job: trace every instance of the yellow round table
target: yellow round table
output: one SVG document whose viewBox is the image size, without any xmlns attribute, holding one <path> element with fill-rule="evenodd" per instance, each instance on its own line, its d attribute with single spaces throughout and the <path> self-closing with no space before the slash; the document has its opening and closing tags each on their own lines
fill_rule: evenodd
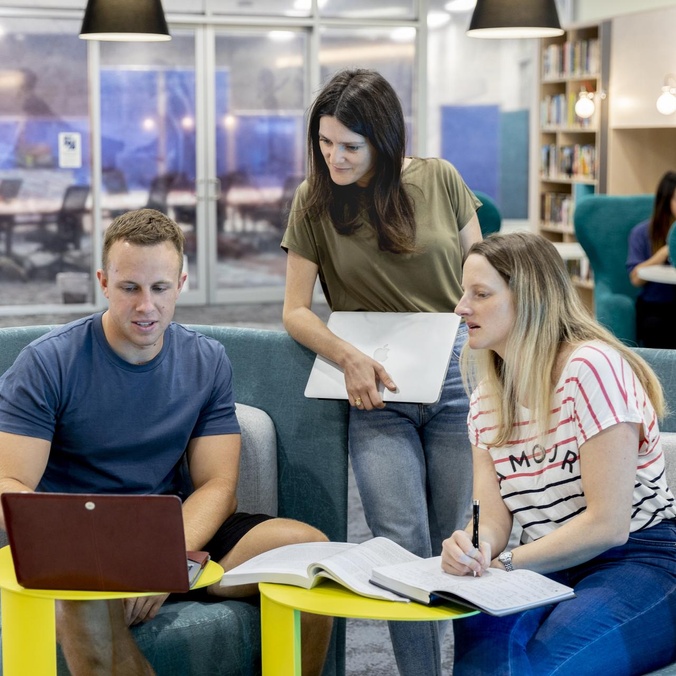
<svg viewBox="0 0 676 676">
<path fill-rule="evenodd" d="M 152 595 L 158 592 L 97 592 L 58 590 L 26 589 L 17 582 L 9 545 L 0 549 L 0 595 L 2 607 L 2 659 L 4 676 L 53 676 L 56 672 L 55 600 L 92 600 L 115 599 Z M 194 588 L 203 587 L 218 581 L 223 573 L 222 566 L 210 560 Z"/>
<path fill-rule="evenodd" d="M 425 621 L 451 620 L 475 615 L 478 611 L 450 603 L 429 606 L 413 602 L 407 603 L 369 598 L 354 593 L 334 581 L 326 580 L 310 590 L 293 586 L 268 583 L 259 583 L 261 602 L 262 669 L 264 676 L 301 676 L 301 654 L 300 613 L 305 612 L 336 617 L 384 620 Z"/>
</svg>

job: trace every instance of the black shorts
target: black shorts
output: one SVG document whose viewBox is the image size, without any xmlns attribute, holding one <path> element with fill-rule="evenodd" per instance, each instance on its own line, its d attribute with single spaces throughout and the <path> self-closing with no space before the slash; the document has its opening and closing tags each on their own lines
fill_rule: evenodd
<svg viewBox="0 0 676 676">
<path fill-rule="evenodd" d="M 237 545 L 241 538 L 257 525 L 274 517 L 264 514 L 252 514 L 240 512 L 235 512 L 223 523 L 211 539 L 202 549 L 210 554 L 212 560 L 218 562 Z"/>
</svg>

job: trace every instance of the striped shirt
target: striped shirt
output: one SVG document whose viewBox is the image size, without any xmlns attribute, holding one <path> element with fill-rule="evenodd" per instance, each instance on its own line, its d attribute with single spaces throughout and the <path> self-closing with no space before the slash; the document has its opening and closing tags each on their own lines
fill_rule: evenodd
<svg viewBox="0 0 676 676">
<path fill-rule="evenodd" d="M 535 426 L 528 409 L 521 407 L 509 442 L 503 447 L 492 447 L 489 443 L 496 426 L 496 414 L 489 397 L 478 387 L 472 395 L 468 420 L 470 441 L 479 448 L 486 449 L 493 459 L 503 499 L 516 520 L 523 528 L 522 542 L 526 543 L 548 534 L 586 509 L 586 502 L 582 487 L 579 457 L 585 442 L 600 432 L 622 422 L 638 423 L 642 426 L 632 506 L 631 532 L 655 525 L 662 520 L 676 518 L 676 506 L 673 495 L 666 483 L 664 458 L 656 414 L 643 388 L 627 362 L 616 350 L 602 342 L 594 341 L 579 346 L 572 352 L 556 386 L 552 403 L 552 420 L 557 422 L 543 440 L 538 440 Z"/>
</svg>

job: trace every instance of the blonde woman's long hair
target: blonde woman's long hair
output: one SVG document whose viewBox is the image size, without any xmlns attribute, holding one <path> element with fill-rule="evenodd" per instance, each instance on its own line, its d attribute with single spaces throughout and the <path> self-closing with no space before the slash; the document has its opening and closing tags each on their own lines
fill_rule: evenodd
<svg viewBox="0 0 676 676">
<path fill-rule="evenodd" d="M 580 300 L 562 260 L 553 244 L 540 235 L 524 231 L 505 234 L 494 234 L 473 245 L 467 255 L 482 255 L 505 281 L 510 289 L 514 306 L 515 320 L 506 345 L 506 354 L 515 356 L 505 361 L 491 349 L 472 350 L 466 344 L 461 356 L 462 373 L 466 388 L 471 391 L 479 384 L 495 405 L 498 423 L 492 445 L 501 446 L 508 442 L 517 418 L 517 406 L 527 403 L 538 423 L 538 435 L 544 437 L 550 426 L 551 400 L 555 384 L 552 377 L 560 347 L 565 344 L 576 345 L 593 340 L 602 341 L 618 351 L 629 364 L 644 388 L 659 418 L 667 413 L 661 385 L 656 375 L 645 361 L 592 318 Z"/>
</svg>

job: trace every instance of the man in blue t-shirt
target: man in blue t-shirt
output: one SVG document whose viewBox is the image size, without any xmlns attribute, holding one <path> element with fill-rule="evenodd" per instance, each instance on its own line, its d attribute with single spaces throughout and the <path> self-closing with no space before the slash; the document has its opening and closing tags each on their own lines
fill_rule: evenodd
<svg viewBox="0 0 676 676">
<path fill-rule="evenodd" d="M 171 494 L 182 496 L 186 550 L 206 550 L 227 570 L 261 552 L 289 543 L 327 540 L 320 530 L 293 520 L 235 512 L 240 448 L 240 430 L 235 413 L 231 365 L 221 343 L 172 322 L 175 304 L 188 274 L 182 270 L 184 236 L 178 225 L 156 210 L 145 209 L 120 215 L 106 230 L 98 279 L 109 309 L 58 328 L 28 345 L 0 380 L 0 492 L 17 491 Z M 127 627 L 153 619 L 168 595 L 157 595 L 124 600 L 83 602 L 61 601 L 57 603 L 57 635 L 72 674 L 148 674 L 153 672 Z M 331 628 L 330 618 L 303 618 L 303 673 L 321 673 Z M 206 590 L 217 596 L 239 597 L 257 593 L 256 587 L 222 588 L 217 583 Z"/>
</svg>

